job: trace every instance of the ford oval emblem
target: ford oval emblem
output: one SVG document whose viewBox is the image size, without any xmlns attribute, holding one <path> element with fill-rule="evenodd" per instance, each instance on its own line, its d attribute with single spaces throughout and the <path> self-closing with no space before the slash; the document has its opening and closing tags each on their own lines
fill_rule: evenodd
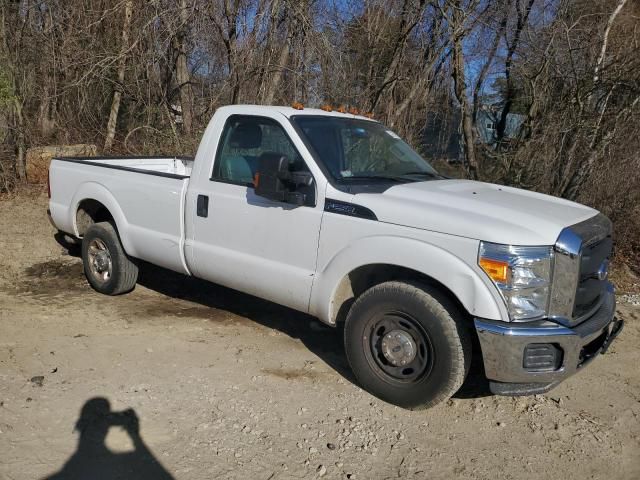
<svg viewBox="0 0 640 480">
<path fill-rule="evenodd" d="M 608 270 L 609 262 L 608 260 L 604 260 L 601 264 L 597 272 L 597 277 L 600 281 L 604 281 L 607 278 L 608 274 Z"/>
</svg>

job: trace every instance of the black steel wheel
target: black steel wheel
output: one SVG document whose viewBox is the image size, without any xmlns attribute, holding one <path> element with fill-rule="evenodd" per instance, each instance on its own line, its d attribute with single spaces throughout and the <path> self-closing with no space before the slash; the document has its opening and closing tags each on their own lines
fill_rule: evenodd
<svg viewBox="0 0 640 480">
<path fill-rule="evenodd" d="M 374 286 L 357 298 L 348 314 L 345 327 L 345 349 L 349 363 L 361 386 L 374 395 L 390 403 L 408 408 L 429 408 L 447 399 L 460 388 L 468 371 L 471 358 L 471 339 L 465 317 L 450 297 L 438 290 L 418 283 L 391 281 Z"/>
<path fill-rule="evenodd" d="M 412 382 L 420 379 L 424 376 L 428 375 L 433 365 L 433 348 L 428 334 L 418 321 L 408 314 L 400 311 L 390 311 L 371 318 L 368 323 L 369 336 L 363 336 L 363 342 L 368 343 L 369 350 L 366 345 L 362 345 L 372 366 L 381 376 L 389 381 L 406 382 Z"/>
</svg>

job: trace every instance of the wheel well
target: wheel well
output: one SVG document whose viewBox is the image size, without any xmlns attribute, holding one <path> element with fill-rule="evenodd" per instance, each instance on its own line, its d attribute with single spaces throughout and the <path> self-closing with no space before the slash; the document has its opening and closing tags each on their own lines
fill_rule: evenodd
<svg viewBox="0 0 640 480">
<path fill-rule="evenodd" d="M 114 222 L 113 217 L 107 208 L 103 204 L 96 200 L 92 199 L 86 199 L 81 201 L 76 212 L 76 223 L 78 234 L 81 238 L 83 236 L 90 226 L 96 223 L 107 221 Z"/>
<path fill-rule="evenodd" d="M 352 271 L 343 278 L 339 284 L 332 300 L 331 320 L 337 323 L 344 321 L 352 304 L 360 295 L 373 286 L 389 281 L 416 281 L 430 286 L 437 289 L 452 300 L 462 314 L 470 318 L 470 315 L 456 296 L 446 286 L 429 276 L 412 269 L 395 265 L 383 264 L 371 264 L 359 267 Z"/>
</svg>

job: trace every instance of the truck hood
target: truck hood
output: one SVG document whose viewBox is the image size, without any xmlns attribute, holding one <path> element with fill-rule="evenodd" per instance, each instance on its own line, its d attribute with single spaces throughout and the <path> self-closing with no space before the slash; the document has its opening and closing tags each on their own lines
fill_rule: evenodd
<svg viewBox="0 0 640 480">
<path fill-rule="evenodd" d="M 380 221 L 502 244 L 523 245 L 553 245 L 562 229 L 585 220 L 597 214 L 596 210 L 564 199 L 510 187 L 466 180 L 437 180 L 404 184 L 391 187 L 382 194 L 356 194 L 355 203 L 371 209 Z"/>
</svg>

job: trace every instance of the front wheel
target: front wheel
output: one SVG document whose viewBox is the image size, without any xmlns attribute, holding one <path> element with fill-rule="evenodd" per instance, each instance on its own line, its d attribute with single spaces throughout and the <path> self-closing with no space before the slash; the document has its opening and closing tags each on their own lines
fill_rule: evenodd
<svg viewBox="0 0 640 480">
<path fill-rule="evenodd" d="M 117 295 L 131 291 L 135 287 L 138 275 L 138 268 L 127 255 L 122 246 L 116 230 L 110 222 L 101 222 L 93 225 L 86 231 L 82 241 L 82 256 L 85 275 L 90 284 L 96 291 L 108 295 Z"/>
<path fill-rule="evenodd" d="M 396 281 L 391 281 L 374 286 L 357 298 L 348 315 L 345 328 L 345 351 L 353 372 L 363 388 L 385 401 L 406 408 L 429 408 L 449 398 L 461 387 L 469 368 L 472 348 L 469 332 L 457 307 L 449 298 L 437 290 L 421 284 Z"/>
</svg>

